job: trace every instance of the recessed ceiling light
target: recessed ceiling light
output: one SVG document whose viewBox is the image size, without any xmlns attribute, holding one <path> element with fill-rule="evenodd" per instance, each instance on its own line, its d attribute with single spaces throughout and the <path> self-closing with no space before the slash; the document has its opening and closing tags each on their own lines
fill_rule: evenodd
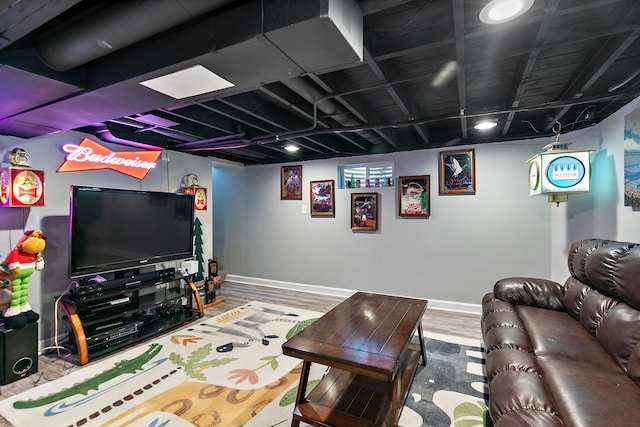
<svg viewBox="0 0 640 427">
<path fill-rule="evenodd" d="M 284 149 L 289 152 L 295 152 L 299 150 L 299 147 L 295 145 L 291 144 L 290 144 L 286 146 L 285 145 Z"/>
<path fill-rule="evenodd" d="M 485 120 L 485 121 L 478 122 L 474 127 L 475 129 L 480 130 L 487 130 L 493 128 L 497 126 L 497 122 L 493 121 L 489 121 Z"/>
<path fill-rule="evenodd" d="M 140 84 L 177 99 L 181 99 L 219 90 L 234 86 L 234 84 L 224 79 L 201 65 L 197 65 L 186 69 L 148 80 L 140 82 Z"/>
<path fill-rule="evenodd" d="M 499 24 L 515 18 L 525 13 L 532 7 L 534 0 L 491 0 L 481 11 L 479 17 L 482 22 L 488 24 Z"/>
</svg>

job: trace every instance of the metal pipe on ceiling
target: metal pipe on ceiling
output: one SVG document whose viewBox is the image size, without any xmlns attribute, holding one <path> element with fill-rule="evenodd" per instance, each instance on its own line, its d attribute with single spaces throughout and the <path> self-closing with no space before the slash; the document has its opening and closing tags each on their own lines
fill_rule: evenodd
<svg viewBox="0 0 640 427">
<path fill-rule="evenodd" d="M 370 131 L 385 128 L 395 128 L 413 126 L 417 124 L 430 124 L 448 120 L 459 120 L 463 118 L 472 118 L 498 115 L 503 114 L 533 111 L 555 108 L 567 107 L 591 103 L 627 99 L 632 99 L 640 96 L 640 92 L 636 90 L 613 95 L 578 99 L 569 101 L 556 101 L 526 106 L 521 106 L 489 112 L 475 113 L 467 113 L 463 116 L 457 115 L 446 115 L 435 117 L 386 123 L 346 126 L 342 128 L 327 128 L 302 131 L 294 131 L 278 134 L 265 135 L 258 138 L 253 138 L 248 145 L 262 145 L 274 143 L 297 138 L 309 137 L 323 134 L 336 133 L 356 133 Z M 499 141 L 504 140 L 503 138 L 493 138 L 492 141 Z M 221 149 L 221 147 L 216 146 L 208 148 L 217 149 Z M 517 137 L 509 137 L 513 140 L 517 140 Z M 541 137 L 547 134 L 540 134 Z M 227 144 L 232 145 L 233 141 Z"/>
<path fill-rule="evenodd" d="M 362 126 L 362 122 L 357 119 L 334 100 L 329 98 L 318 89 L 301 77 L 297 77 L 283 81 L 284 84 L 304 98 L 313 103 L 322 112 L 333 119 L 340 124 L 346 127 Z M 370 131 L 358 132 L 358 135 L 367 140 L 374 143 L 382 142 L 380 136 L 374 132 Z"/>
<path fill-rule="evenodd" d="M 123 1 L 68 23 L 64 28 L 50 35 L 36 46 L 36 50 L 43 62 L 51 68 L 58 71 L 67 71 L 133 44 L 229 4 L 232 0 L 142 0 L 138 1 Z"/>
</svg>

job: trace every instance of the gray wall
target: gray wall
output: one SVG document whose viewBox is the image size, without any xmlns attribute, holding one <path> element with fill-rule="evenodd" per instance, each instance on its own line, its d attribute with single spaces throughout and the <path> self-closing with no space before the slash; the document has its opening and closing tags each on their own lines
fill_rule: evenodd
<svg viewBox="0 0 640 427">
<path fill-rule="evenodd" d="M 548 139 L 467 147 L 476 149 L 477 195 L 438 195 L 438 149 L 352 158 L 343 158 L 303 163 L 303 201 L 280 200 L 279 183 L 281 165 L 257 166 L 244 168 L 214 164 L 214 251 L 224 270 L 242 280 L 260 280 L 284 286 L 308 285 L 350 290 L 367 290 L 460 303 L 477 304 L 498 278 L 514 275 L 550 276 L 551 207 L 544 197 L 528 197 L 526 160 L 542 150 Z M 336 191 L 336 214 L 334 218 L 316 217 L 301 213 L 302 205 L 309 205 L 309 180 L 337 179 L 337 166 L 349 163 L 372 162 L 390 159 L 395 163 L 395 176 L 426 174 L 431 176 L 431 218 L 402 218 L 397 216 L 396 187 L 375 189 L 380 195 L 380 222 L 378 232 L 354 232 L 349 228 L 350 193 L 358 190 L 342 189 Z"/>
<path fill-rule="evenodd" d="M 552 138 L 475 146 L 477 174 L 477 194 L 473 196 L 438 196 L 437 156 L 441 149 L 424 150 L 405 153 L 328 160 L 303 163 L 303 201 L 281 201 L 279 197 L 279 165 L 247 167 L 214 164 L 214 252 L 220 259 L 222 268 L 239 280 L 280 286 L 333 292 L 365 290 L 429 298 L 432 306 L 455 307 L 456 303 L 470 304 L 470 311 L 477 311 L 480 300 L 497 279 L 514 275 L 540 277 L 563 282 L 568 276 L 566 258 L 570 243 L 584 238 L 595 237 L 640 242 L 640 225 L 637 211 L 623 206 L 624 160 L 624 116 L 640 107 L 640 97 L 597 126 L 562 134 L 561 141 L 572 142 L 570 149 L 592 149 L 592 192 L 571 196 L 569 202 L 558 205 L 548 203 L 545 196 L 528 197 L 526 160 L 552 142 Z M 336 218 L 313 218 L 301 212 L 301 206 L 309 203 L 309 180 L 336 179 L 339 164 L 393 160 L 396 175 L 431 174 L 431 219 L 399 218 L 396 213 L 396 188 L 380 188 L 381 206 L 380 229 L 374 233 L 355 233 L 350 230 L 348 214 L 351 190 L 336 191 Z"/>
<path fill-rule="evenodd" d="M 189 173 L 198 174 L 200 185 L 211 182 L 211 161 L 204 158 L 168 151 L 168 159 L 158 161 L 158 166 L 150 171 L 142 181 L 112 170 L 56 173 L 57 168 L 63 163 L 65 154 L 60 148 L 63 143 L 79 143 L 86 135 L 75 132 L 64 132 L 28 140 L 0 135 L 0 159 L 3 167 L 8 166 L 11 150 L 17 147 L 25 149 L 29 157 L 32 169 L 45 170 L 45 206 L 29 208 L 0 208 L 0 253 L 3 259 L 26 229 L 42 229 L 47 238 L 47 245 L 43 252 L 45 267 L 43 271 L 34 273 L 30 281 L 29 301 L 35 311 L 41 314 L 40 329 L 40 340 L 54 336 L 55 300 L 71 284 L 68 276 L 68 236 L 69 190 L 71 185 L 93 185 L 97 186 L 171 192 L 178 191 L 183 176 Z M 203 224 L 203 236 L 205 259 L 212 256 L 212 215 L 210 210 L 198 212 L 198 217 Z M 105 143 L 100 143 L 113 151 L 136 151 L 137 149 Z M 212 199 L 209 194 L 209 206 Z"/>
<path fill-rule="evenodd" d="M 570 148 L 591 149 L 595 151 L 591 156 L 593 172 L 591 181 L 592 187 L 591 193 L 570 198 L 570 202 L 552 210 L 552 239 L 550 245 L 551 249 L 552 269 L 551 276 L 554 280 L 563 281 L 568 277 L 566 255 L 571 243 L 585 238 L 594 237 L 635 242 L 640 242 L 640 219 L 638 210 L 624 206 L 623 192 L 624 184 L 624 117 L 640 107 L 640 98 L 637 98 L 606 120 L 595 126 L 563 136 L 563 140 L 573 142 Z"/>
</svg>

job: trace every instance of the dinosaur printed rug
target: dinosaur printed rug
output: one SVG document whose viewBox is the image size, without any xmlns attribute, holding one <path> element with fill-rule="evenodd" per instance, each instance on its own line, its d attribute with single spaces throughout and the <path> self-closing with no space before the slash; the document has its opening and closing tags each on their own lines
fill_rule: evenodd
<svg viewBox="0 0 640 427">
<path fill-rule="evenodd" d="M 280 345 L 320 317 L 322 313 L 259 302 L 252 302 L 220 315 L 195 323 L 186 328 L 88 365 L 60 379 L 44 384 L 0 402 L 0 414 L 16 427 L 44 425 L 67 426 L 132 426 L 175 427 L 187 426 L 262 427 L 290 425 L 294 399 L 299 378 L 300 360 L 283 355 Z M 462 420 L 464 426 L 483 425 L 486 412 L 481 350 L 479 342 L 470 345 L 427 339 L 427 367 L 419 370 L 399 423 L 404 427 L 447 426 Z M 313 364 L 308 389 L 315 387 L 327 368 Z"/>
</svg>

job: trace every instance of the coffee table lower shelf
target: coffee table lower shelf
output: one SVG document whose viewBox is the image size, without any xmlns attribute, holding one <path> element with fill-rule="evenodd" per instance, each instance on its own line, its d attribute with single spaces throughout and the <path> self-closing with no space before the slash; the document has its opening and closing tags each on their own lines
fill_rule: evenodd
<svg viewBox="0 0 640 427">
<path fill-rule="evenodd" d="M 302 421 L 317 427 L 339 427 L 343 426 L 356 427 L 387 427 L 396 425 L 417 369 L 420 356 L 420 348 L 419 344 L 412 343 L 397 378 L 395 382 L 386 382 L 332 367 L 302 403 L 295 408 L 293 414 L 294 426 L 296 421 Z M 393 406 L 393 389 L 399 386 L 397 393 L 397 400 Z"/>
</svg>

